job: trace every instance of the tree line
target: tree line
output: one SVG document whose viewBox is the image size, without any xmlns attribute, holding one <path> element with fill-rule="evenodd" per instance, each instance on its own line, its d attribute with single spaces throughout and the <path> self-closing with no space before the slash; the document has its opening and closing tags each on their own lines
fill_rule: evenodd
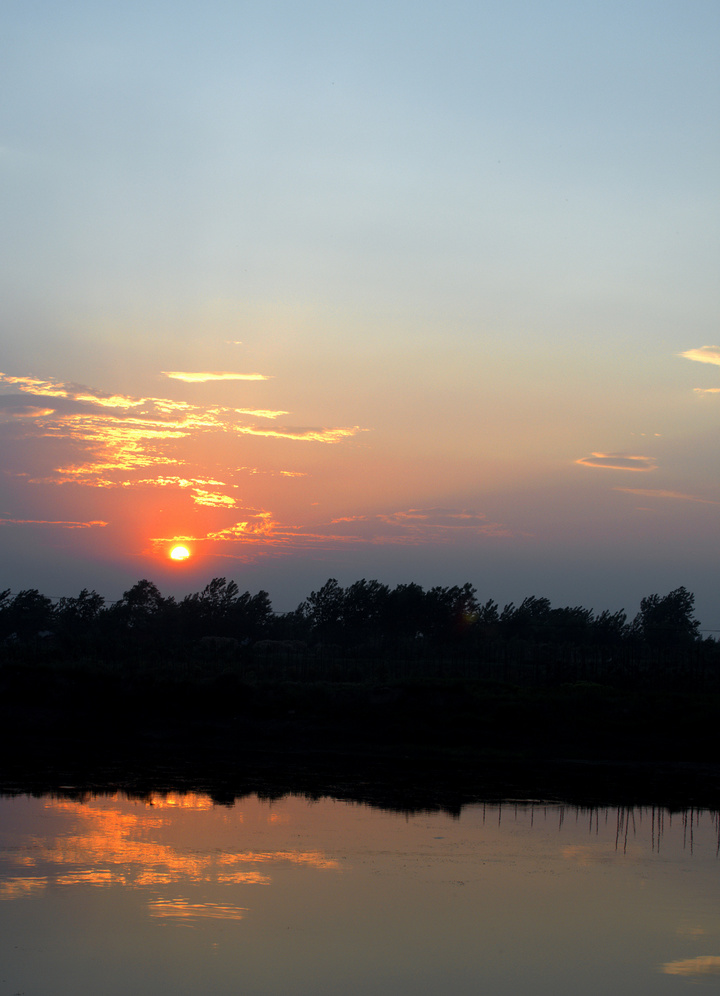
<svg viewBox="0 0 720 996">
<path fill-rule="evenodd" d="M 235 581 L 217 577 L 202 590 L 179 599 L 163 596 L 155 584 L 144 578 L 111 604 L 95 591 L 84 589 L 76 596 L 53 600 L 34 589 L 0 592 L 0 646 L 6 657 L 41 653 L 56 658 L 173 658 L 212 656 L 241 657 L 248 654 L 311 653 L 371 659 L 436 655 L 483 659 L 537 657 L 538 653 L 604 659 L 653 654 L 669 659 L 702 651 L 717 658 L 718 641 L 700 636 L 700 624 L 694 614 L 694 595 L 681 586 L 665 595 L 653 594 L 642 599 L 639 612 L 631 620 L 624 611 L 596 613 L 583 607 L 553 607 L 549 599 L 535 596 L 501 607 L 492 599 L 481 603 L 472 584 L 427 588 L 412 582 L 391 587 L 376 580 L 360 580 L 344 588 L 333 577 L 290 612 L 274 613 L 268 592 L 241 592 Z"/>
</svg>

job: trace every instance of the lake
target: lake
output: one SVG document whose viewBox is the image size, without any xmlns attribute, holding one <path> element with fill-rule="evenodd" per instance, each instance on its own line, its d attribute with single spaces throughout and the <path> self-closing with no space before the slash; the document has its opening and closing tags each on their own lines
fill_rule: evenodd
<svg viewBox="0 0 720 996">
<path fill-rule="evenodd" d="M 348 802 L 290 796 L 268 801 L 250 795 L 220 806 L 203 794 L 156 794 L 142 799 L 114 796 L 0 796 L 0 996 L 215 994 L 262 996 L 501 994 L 583 995 L 654 994 L 720 990 L 720 824 L 717 812 L 630 808 L 594 809 L 532 803 L 466 806 L 457 817 L 441 812 L 401 813 Z"/>
</svg>

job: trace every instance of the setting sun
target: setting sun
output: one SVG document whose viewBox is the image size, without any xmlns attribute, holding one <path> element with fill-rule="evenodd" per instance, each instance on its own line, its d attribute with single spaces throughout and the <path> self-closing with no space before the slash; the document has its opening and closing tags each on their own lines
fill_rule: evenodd
<svg viewBox="0 0 720 996">
<path fill-rule="evenodd" d="M 184 546 L 175 546 L 170 552 L 170 558 L 177 561 L 182 561 L 188 559 L 190 556 L 190 551 Z"/>
</svg>

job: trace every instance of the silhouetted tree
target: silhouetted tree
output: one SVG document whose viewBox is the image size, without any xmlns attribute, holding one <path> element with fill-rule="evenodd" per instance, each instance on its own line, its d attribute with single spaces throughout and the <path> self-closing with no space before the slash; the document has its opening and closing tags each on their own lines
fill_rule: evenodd
<svg viewBox="0 0 720 996">
<path fill-rule="evenodd" d="M 467 582 L 464 586 L 443 587 L 437 586 L 426 592 L 424 600 L 424 632 L 437 643 L 444 643 L 457 640 L 466 635 L 477 620 L 480 607 L 476 598 L 476 589 Z"/>
<path fill-rule="evenodd" d="M 28 589 L 20 592 L 10 601 L 3 613 L 5 628 L 5 635 L 15 634 L 19 640 L 26 641 L 37 636 L 40 632 L 52 630 L 53 604 L 50 598 L 43 595 L 36 589 Z"/>
<path fill-rule="evenodd" d="M 547 621 L 549 640 L 553 643 L 576 646 L 584 645 L 590 641 L 592 631 L 593 611 L 579 606 L 551 609 Z"/>
<path fill-rule="evenodd" d="M 178 644 L 179 633 L 177 605 L 173 597 L 164 598 L 154 583 L 144 578 L 124 593 L 122 599 L 103 613 L 99 622 L 106 638 L 105 642 L 109 653 L 117 657 L 121 655 L 123 647 L 132 648 L 132 652 L 141 656 L 148 654 L 166 654 L 175 650 Z"/>
<path fill-rule="evenodd" d="M 687 591 L 685 587 L 681 587 L 664 596 L 650 595 L 641 600 L 640 611 L 633 624 L 644 640 L 650 647 L 678 647 L 689 646 L 699 640 L 699 621 L 693 617 L 695 599 L 693 594 Z"/>
<path fill-rule="evenodd" d="M 395 641 L 399 640 L 405 642 L 415 639 L 425 634 L 426 611 L 425 593 L 423 587 L 415 583 L 397 585 L 390 593 L 388 604 L 389 611 L 388 618 L 388 631 Z"/>
<path fill-rule="evenodd" d="M 367 581 L 363 578 L 345 589 L 342 610 L 342 621 L 345 638 L 355 645 L 379 640 L 385 627 L 388 614 L 390 588 L 376 580 Z"/>
<path fill-rule="evenodd" d="M 331 578 L 317 591 L 311 592 L 307 599 L 299 608 L 307 620 L 314 635 L 324 640 L 335 640 L 339 638 L 344 605 L 344 591 L 336 579 Z"/>
<path fill-rule="evenodd" d="M 500 616 L 500 625 L 503 636 L 510 639 L 534 640 L 547 638 L 551 611 L 551 603 L 547 598 L 541 597 L 529 596 L 517 607 L 512 603 L 506 604 Z"/>
<path fill-rule="evenodd" d="M 84 588 L 76 598 L 62 597 L 56 605 L 34 588 L 13 596 L 9 590 L 0 591 L 0 647 L 12 659 L 82 654 L 88 659 L 114 658 L 137 662 L 197 660 L 197 641 L 220 636 L 248 644 L 264 639 L 322 642 L 331 656 L 340 644 L 357 657 L 370 660 L 376 653 L 383 664 L 395 655 L 403 662 L 420 652 L 423 659 L 444 662 L 461 648 L 464 655 L 470 648 L 479 658 L 511 665 L 514 661 L 560 663 L 565 670 L 612 663 L 612 675 L 641 674 L 648 661 L 666 666 L 668 675 L 688 672 L 690 662 L 696 673 L 720 673 L 720 643 L 710 638 L 702 641 L 694 614 L 694 595 L 681 587 L 664 596 L 651 595 L 641 600 L 640 611 L 629 626 L 625 612 L 602 611 L 598 616 L 580 606 L 552 608 L 549 599 L 530 595 L 518 606 L 509 602 L 501 612 L 492 598 L 480 606 L 473 585 L 436 586 L 426 591 L 416 583 L 400 584 L 392 589 L 376 580 L 360 579 L 345 589 L 332 577 L 293 612 L 275 615 L 267 591 L 240 593 L 236 582 L 213 577 L 201 592 L 189 595 L 180 602 L 164 597 L 154 583 L 144 578 L 123 593 L 121 600 L 108 607 L 98 593 Z M 45 630 L 52 634 L 52 640 L 36 640 Z M 694 654 L 675 653 L 691 647 Z"/>
<path fill-rule="evenodd" d="M 66 625 L 72 625 L 87 626 L 96 620 L 105 603 L 105 599 L 95 591 L 90 591 L 84 587 L 76 598 L 68 597 L 60 598 L 55 610 L 56 618 Z"/>
<path fill-rule="evenodd" d="M 164 606 L 166 602 L 156 585 L 146 579 L 139 581 L 130 589 L 124 592 L 122 598 L 118 604 L 126 617 L 129 626 L 134 627 L 144 624 Z"/>
<path fill-rule="evenodd" d="M 228 609 L 228 616 L 231 622 L 231 635 L 242 640 L 254 641 L 268 635 L 273 621 L 273 615 L 272 606 L 268 592 L 261 590 L 254 595 L 247 591 L 237 596 Z"/>
<path fill-rule="evenodd" d="M 592 635 L 592 641 L 600 646 L 607 647 L 617 647 L 624 643 L 629 635 L 629 627 L 625 610 L 620 610 L 612 613 L 604 609 L 600 614 L 594 618 L 591 625 Z"/>
<path fill-rule="evenodd" d="M 54 617 L 59 644 L 71 653 L 88 649 L 98 635 L 97 623 L 104 606 L 105 599 L 96 592 L 84 588 L 76 598 L 62 597 L 55 608 Z"/>
<path fill-rule="evenodd" d="M 234 605 L 239 593 L 239 588 L 235 582 L 218 577 L 213 579 L 201 592 L 186 596 L 179 604 L 179 615 L 184 634 L 190 639 L 212 635 L 230 635 L 228 631 L 231 626 Z"/>
</svg>

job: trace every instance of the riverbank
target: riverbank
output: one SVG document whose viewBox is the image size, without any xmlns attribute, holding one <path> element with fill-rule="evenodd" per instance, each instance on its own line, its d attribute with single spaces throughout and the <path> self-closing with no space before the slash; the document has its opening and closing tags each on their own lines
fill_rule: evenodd
<svg viewBox="0 0 720 996">
<path fill-rule="evenodd" d="M 720 695 L 577 683 L 537 689 L 468 680 L 405 681 L 392 683 L 244 682 L 232 673 L 193 681 L 151 678 L 141 673 L 95 673 L 82 669 L 0 668 L 0 789 L 7 791 L 131 791 L 206 791 L 219 801 L 254 792 L 273 796 L 292 792 L 351 799 L 402 809 L 442 808 L 454 811 L 468 802 L 539 798 L 585 805 L 660 805 L 672 808 L 720 808 L 720 748 L 717 742 Z"/>
</svg>

